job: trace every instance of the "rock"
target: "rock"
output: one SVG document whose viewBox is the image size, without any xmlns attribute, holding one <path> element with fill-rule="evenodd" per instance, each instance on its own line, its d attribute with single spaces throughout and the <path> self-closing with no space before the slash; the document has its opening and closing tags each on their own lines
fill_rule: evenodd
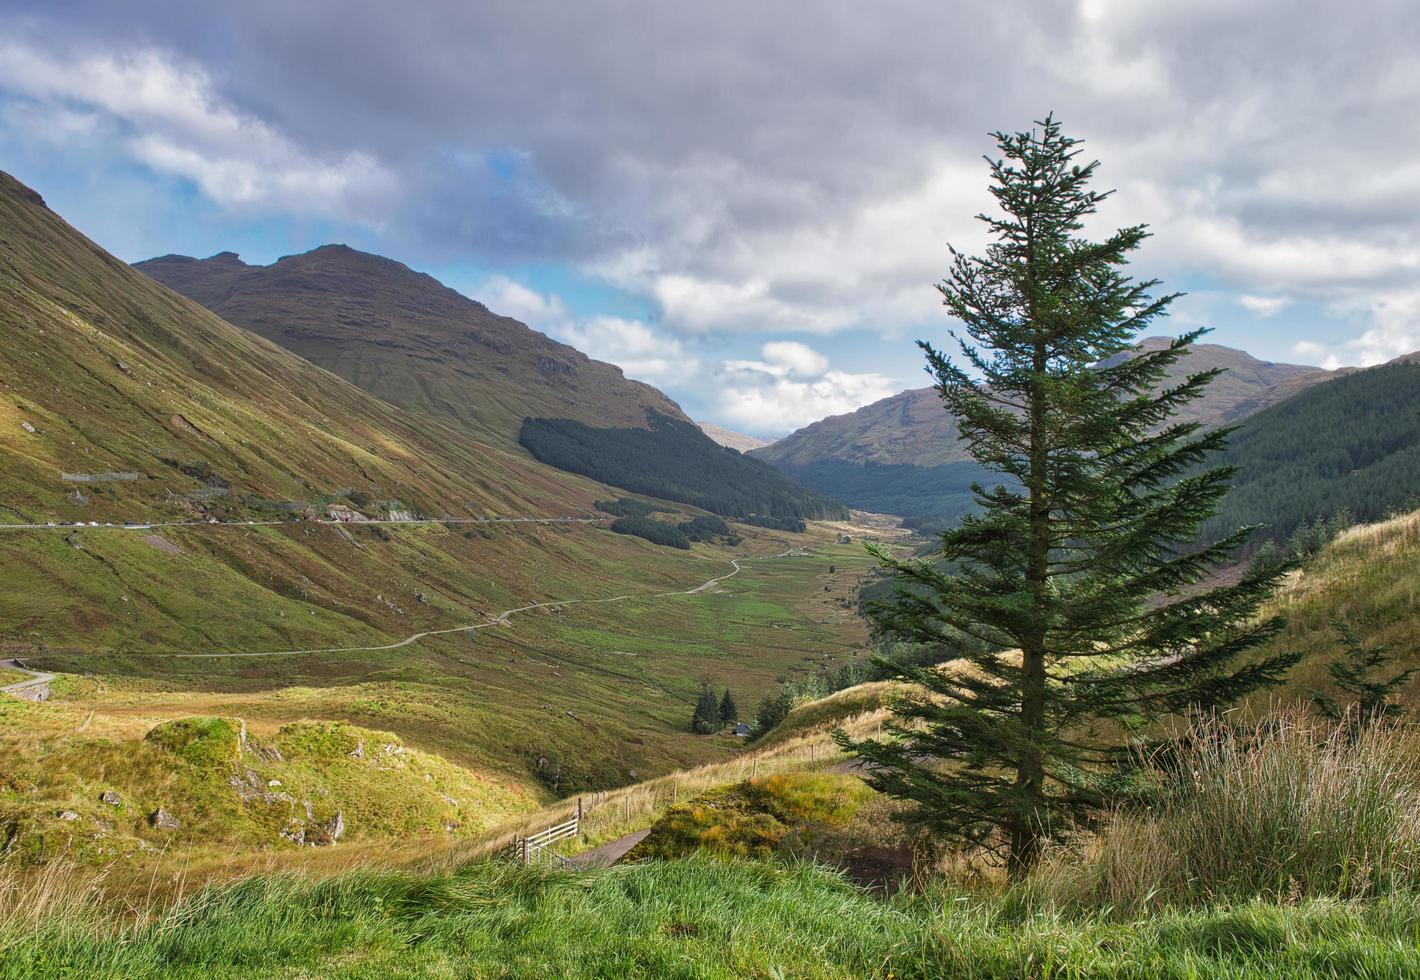
<svg viewBox="0 0 1420 980">
<path fill-rule="evenodd" d="M 84 495 L 77 489 L 67 495 L 70 500 L 81 506 L 87 506 L 90 502 L 89 498 Z"/>
<path fill-rule="evenodd" d="M 80 818 L 77 812 L 70 810 L 62 810 L 57 815 L 60 820 L 71 821 L 76 821 Z"/>
<path fill-rule="evenodd" d="M 349 753 L 350 757 L 356 759 L 364 759 L 365 755 L 365 744 L 363 739 L 359 739 L 356 749 Z"/>
<path fill-rule="evenodd" d="M 345 829 L 345 823 L 343 817 L 343 812 L 337 811 L 334 817 L 326 823 L 325 828 L 326 832 L 332 841 L 338 840 L 342 836 Z"/>
<path fill-rule="evenodd" d="M 447 805 L 457 808 L 459 805 L 457 800 L 445 794 L 440 793 L 440 796 Z"/>
<path fill-rule="evenodd" d="M 27 421 L 21 421 L 21 426 L 25 431 L 31 434 L 35 434 L 37 430 L 32 424 Z"/>
<path fill-rule="evenodd" d="M 284 829 L 280 832 L 280 836 L 298 845 L 303 845 L 306 841 L 306 832 L 304 822 L 297 818 L 292 818 L 286 825 Z"/>
<path fill-rule="evenodd" d="M 168 830 L 176 830 L 181 828 L 181 822 L 169 813 L 164 808 L 159 807 L 150 815 L 149 822 L 155 829 Z"/>
<path fill-rule="evenodd" d="M 419 603 L 428 605 L 429 601 L 425 593 L 421 592 L 416 592 L 416 599 Z"/>
<path fill-rule="evenodd" d="M 102 793 L 100 797 L 100 801 L 110 806 L 117 807 L 122 804 L 122 797 L 118 792 L 109 790 Z"/>
</svg>

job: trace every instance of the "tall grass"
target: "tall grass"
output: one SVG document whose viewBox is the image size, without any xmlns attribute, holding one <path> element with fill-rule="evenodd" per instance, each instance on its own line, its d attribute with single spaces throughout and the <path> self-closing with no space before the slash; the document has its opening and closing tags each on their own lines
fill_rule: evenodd
<svg viewBox="0 0 1420 980">
<path fill-rule="evenodd" d="M 48 918 L 35 930 L 0 922 L 0 977 L 167 978 L 282 977 L 580 977 L 1127 978 L 1415 976 L 1420 970 L 1414 903 L 1371 907 L 1323 901 L 1283 907 L 1253 903 L 1234 908 L 1171 912 L 1125 924 L 1090 915 L 1016 914 L 968 895 L 939 892 L 880 901 L 811 865 L 690 859 L 577 874 L 484 861 L 444 875 L 364 870 L 316 882 L 281 875 L 263 876 L 204 891 L 150 920 L 120 928 L 83 918 Z"/>
<path fill-rule="evenodd" d="M 1160 791 L 1149 808 L 1119 811 L 1097 834 L 1049 854 L 1026 887 L 1041 897 L 1079 907 L 1116 909 L 1131 914 L 1145 908 L 1256 898 L 1287 901 L 1313 896 L 1370 899 L 1420 887 L 1420 747 L 1414 734 L 1397 725 L 1379 724 L 1359 730 L 1291 711 L 1244 730 L 1213 719 L 1197 725 L 1187 749 L 1154 772 Z"/>
</svg>

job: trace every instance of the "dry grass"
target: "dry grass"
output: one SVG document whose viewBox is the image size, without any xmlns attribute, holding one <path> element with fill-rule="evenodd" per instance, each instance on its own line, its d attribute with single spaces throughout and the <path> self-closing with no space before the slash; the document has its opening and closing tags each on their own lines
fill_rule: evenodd
<svg viewBox="0 0 1420 980">
<path fill-rule="evenodd" d="M 1194 730 L 1191 747 L 1155 771 L 1159 791 L 1151 807 L 1117 812 L 1096 835 L 1054 849 L 1025 888 L 1052 904 L 1135 913 L 1155 907 L 1258 898 L 1287 901 L 1320 896 L 1363 900 L 1413 890 L 1420 881 L 1420 745 L 1413 731 L 1381 723 L 1353 735 L 1351 729 L 1291 711 L 1244 730 L 1209 719 Z"/>
</svg>

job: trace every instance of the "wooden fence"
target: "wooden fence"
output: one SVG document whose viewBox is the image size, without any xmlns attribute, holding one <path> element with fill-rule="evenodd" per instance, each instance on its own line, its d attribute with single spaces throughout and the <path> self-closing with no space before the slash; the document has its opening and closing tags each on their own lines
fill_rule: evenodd
<svg viewBox="0 0 1420 980">
<path fill-rule="evenodd" d="M 523 864 L 556 864 L 570 868 L 577 868 L 576 863 L 553 849 L 557 842 L 573 838 L 580 834 L 584 813 L 582 802 L 579 798 L 576 810 L 568 820 L 532 835 L 515 837 L 512 846 L 513 858 Z"/>
</svg>

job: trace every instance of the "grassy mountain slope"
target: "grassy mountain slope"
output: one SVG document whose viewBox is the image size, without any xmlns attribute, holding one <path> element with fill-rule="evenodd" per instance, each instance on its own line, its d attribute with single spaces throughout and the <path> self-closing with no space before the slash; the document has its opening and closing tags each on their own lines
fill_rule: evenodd
<svg viewBox="0 0 1420 980">
<path fill-rule="evenodd" d="M 349 487 L 429 513 L 545 510 L 578 497 L 567 481 L 511 452 L 496 451 L 448 428 L 416 420 L 278 346 L 232 326 L 106 254 L 45 207 L 36 193 L 0 174 L 0 426 L 0 504 L 7 519 L 146 518 L 211 510 L 240 513 L 247 496 L 270 502 L 309 502 Z M 66 482 L 63 474 L 98 475 L 101 482 Z M 104 474 L 137 474 L 133 479 L 104 479 Z"/>
<path fill-rule="evenodd" d="M 338 245 L 329 245 L 264 266 L 247 265 L 230 251 L 203 260 L 170 255 L 138 263 L 138 269 L 232 322 L 276 342 L 394 405 L 414 410 L 505 446 L 515 442 L 524 417 L 570 418 L 601 425 L 642 426 L 648 409 L 684 420 L 681 409 L 657 389 L 625 378 L 619 368 L 592 359 L 474 301 L 401 263 Z"/>
</svg>

